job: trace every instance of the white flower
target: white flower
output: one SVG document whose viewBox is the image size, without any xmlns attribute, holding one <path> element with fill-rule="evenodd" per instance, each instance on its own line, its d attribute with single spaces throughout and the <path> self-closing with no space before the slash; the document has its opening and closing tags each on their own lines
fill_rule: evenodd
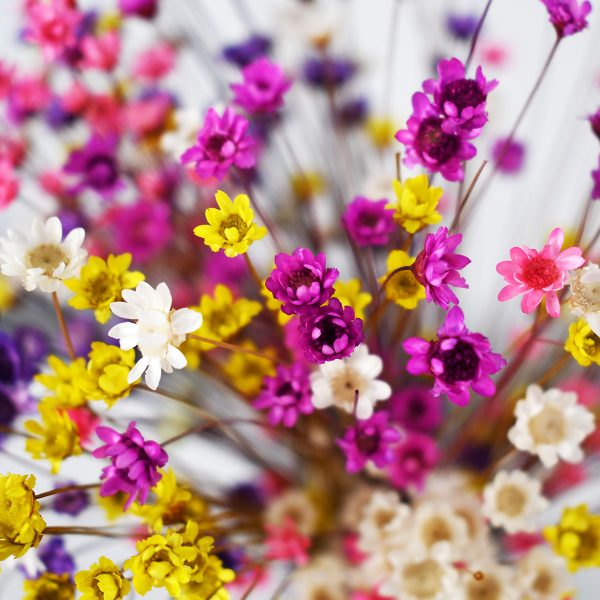
<svg viewBox="0 0 600 600">
<path fill-rule="evenodd" d="M 334 405 L 350 413 L 355 411 L 355 390 L 359 391 L 356 409 L 356 418 L 361 419 L 368 419 L 373 413 L 374 403 L 390 398 L 391 388 L 386 382 L 376 379 L 383 369 L 381 357 L 370 354 L 366 345 L 360 344 L 354 351 L 350 357 L 327 362 L 321 365 L 319 371 L 311 373 L 312 403 L 318 410 Z"/>
<path fill-rule="evenodd" d="M 524 531 L 530 532 L 536 529 L 534 519 L 539 513 L 547 508 L 549 502 L 542 496 L 540 482 L 530 477 L 524 471 L 516 470 L 511 472 L 503 471 L 499 472 L 491 483 L 486 486 L 484 490 L 483 513 L 495 527 L 502 527 L 509 533 Z"/>
<path fill-rule="evenodd" d="M 553 600 L 567 597 L 573 593 L 574 588 L 566 569 L 564 560 L 547 547 L 540 546 L 533 548 L 517 565 L 517 579 L 519 586 L 524 591 L 524 596 L 530 600 Z"/>
<path fill-rule="evenodd" d="M 578 269 L 571 274 L 569 283 L 572 296 L 570 297 L 568 302 L 571 310 L 574 315 L 584 318 L 594 333 L 600 337 L 600 267 L 596 264 L 592 263 L 588 263 L 585 267 Z"/>
<path fill-rule="evenodd" d="M 530 385 L 527 389 L 526 398 L 517 402 L 515 409 L 516 423 L 508 432 L 508 439 L 517 449 L 537 454 L 544 466 L 550 468 L 556 465 L 559 458 L 570 463 L 580 462 L 583 458 L 583 453 L 580 447 L 581 442 L 594 430 L 594 416 L 588 409 L 577 403 L 577 395 L 573 392 L 564 392 L 558 389 L 542 390 L 538 385 Z"/>
<path fill-rule="evenodd" d="M 160 144 L 163 151 L 168 154 L 174 159 L 178 161 L 181 155 L 191 146 L 195 143 L 198 132 L 202 125 L 202 117 L 199 111 L 194 108 L 182 108 L 175 111 L 174 116 L 175 124 L 175 128 L 164 133 L 161 137 Z"/>
<path fill-rule="evenodd" d="M 26 291 L 32 291 L 39 287 L 41 291 L 48 293 L 57 292 L 63 280 L 76 277 L 87 255 L 86 251 L 82 249 L 85 233 L 82 228 L 75 228 L 62 241 L 62 225 L 58 217 L 51 217 L 45 221 L 35 218 L 27 235 L 11 229 L 7 230 L 7 237 L 0 238 L 0 254 L 1 270 L 4 275 L 19 277 Z"/>
<path fill-rule="evenodd" d="M 293 597 L 297 600 L 347 600 L 348 569 L 338 556 L 329 553 L 316 556 L 306 567 L 294 571 L 291 580 L 291 587 L 295 593 Z"/>
<path fill-rule="evenodd" d="M 186 334 L 197 330 L 202 325 L 202 315 L 198 312 L 186 308 L 171 310 L 172 299 L 169 289 L 165 283 L 161 283 L 154 289 L 148 283 L 141 281 L 135 290 L 126 289 L 122 291 L 123 302 L 115 302 L 111 304 L 111 310 L 117 316 L 134 321 L 118 324 L 111 328 L 107 335 L 119 339 L 121 349 L 127 350 L 138 346 L 142 356 L 128 374 L 128 382 L 133 383 L 145 372 L 145 383 L 152 389 L 157 389 L 161 376 L 161 369 L 170 374 L 174 369 L 180 369 L 186 366 L 187 360 L 181 351 L 177 348 L 186 338 Z"/>
<path fill-rule="evenodd" d="M 313 502 L 305 492 L 299 489 L 289 489 L 274 500 L 270 502 L 264 516 L 266 522 L 276 526 L 281 526 L 285 525 L 287 518 L 295 524 L 298 531 L 305 536 L 310 536 L 315 532 L 318 522 L 318 514 Z"/>
<path fill-rule="evenodd" d="M 522 598 L 520 589 L 515 584 L 515 577 L 512 569 L 487 561 L 470 563 L 468 571 L 463 572 L 461 579 L 460 590 L 458 594 L 452 596 L 452 600 L 518 600 Z M 481 573 L 481 577 L 474 576 Z"/>
</svg>

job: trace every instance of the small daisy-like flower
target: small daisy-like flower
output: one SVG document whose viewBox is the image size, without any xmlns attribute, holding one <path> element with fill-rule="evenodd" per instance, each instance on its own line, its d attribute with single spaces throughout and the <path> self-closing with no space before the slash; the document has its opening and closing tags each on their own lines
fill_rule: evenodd
<svg viewBox="0 0 600 600">
<path fill-rule="evenodd" d="M 569 282 L 571 296 L 568 301 L 569 308 L 574 315 L 581 317 L 585 320 L 596 335 L 600 336 L 600 268 L 597 264 L 589 263 L 584 267 L 576 270 L 570 275 Z"/>
<path fill-rule="evenodd" d="M 548 501 L 542 496 L 540 482 L 530 477 L 523 471 L 516 470 L 511 472 L 501 471 L 495 476 L 494 480 L 485 487 L 483 493 L 484 500 L 482 509 L 484 516 L 488 518 L 495 527 L 503 527 L 509 534 L 521 531 L 532 532 L 536 530 L 534 520 L 548 505 Z"/>
<path fill-rule="evenodd" d="M 564 287 L 568 280 L 568 271 L 575 269 L 583 265 L 585 261 L 581 254 L 581 249 L 577 247 L 571 247 L 561 251 L 564 240 L 564 232 L 559 228 L 555 228 L 550 234 L 547 242 L 540 252 L 525 246 L 512 248 L 510 252 L 511 260 L 499 262 L 496 268 L 497 272 L 504 277 L 507 284 L 499 293 L 498 300 L 505 301 L 523 293 L 521 304 L 522 311 L 527 314 L 533 312 L 545 296 L 546 300 L 546 309 L 549 316 L 557 318 L 560 314 L 560 304 L 557 293 Z"/>
<path fill-rule="evenodd" d="M 82 594 L 79 600 L 121 600 L 129 594 L 130 590 L 130 583 L 124 576 L 119 567 L 111 560 L 106 557 L 101 556 L 95 564 L 91 565 L 89 569 L 80 571 L 76 573 L 74 579 L 77 590 Z"/>
<path fill-rule="evenodd" d="M 208 223 L 194 227 L 194 234 L 204 240 L 205 245 L 209 246 L 213 252 L 224 250 L 226 256 L 232 258 L 247 251 L 252 243 L 261 239 L 266 235 L 267 231 L 266 227 L 258 226 L 254 221 L 254 212 L 251 208 L 248 196 L 244 195 L 239 195 L 232 201 L 226 193 L 219 190 L 215 196 L 219 208 L 209 208 L 204 212 Z"/>
<path fill-rule="evenodd" d="M 580 446 L 583 441 L 594 429 L 594 416 L 587 408 L 577 402 L 577 394 L 572 392 L 564 392 L 558 389 L 551 389 L 544 391 L 537 385 L 531 385 L 527 387 L 526 398 L 517 402 L 514 412 L 517 420 L 508 433 L 508 439 L 517 449 L 536 454 L 547 469 L 556 465 L 559 459 L 572 463 L 580 462 L 584 456 Z"/>
<path fill-rule="evenodd" d="M 428 175 L 420 175 L 409 179 L 402 183 L 395 179 L 393 185 L 397 202 L 388 204 L 385 208 L 394 209 L 394 220 L 405 229 L 408 233 L 413 234 L 428 226 L 439 223 L 443 217 L 436 211 L 439 201 L 443 193 L 443 189 L 439 187 L 430 187 Z"/>
<path fill-rule="evenodd" d="M 88 253 L 82 248 L 85 235 L 83 228 L 73 229 L 63 241 L 62 236 L 62 225 L 58 217 L 52 217 L 44 222 L 38 219 L 33 220 L 29 233 L 25 234 L 9 229 L 6 237 L 0 238 L 0 259 L 2 274 L 9 276 L 19 277 L 27 291 L 32 291 L 38 288 L 43 292 L 52 293 L 59 289 L 63 281 L 77 276 Z"/>
<path fill-rule="evenodd" d="M 591 3 L 586 0 L 579 4 L 578 0 L 541 0 L 548 10 L 549 19 L 556 31 L 558 37 L 561 38 L 569 36 L 584 30 L 589 25 L 586 19 L 592 9 Z"/>
<path fill-rule="evenodd" d="M 594 333 L 585 319 L 580 319 L 576 322 L 572 323 L 569 327 L 569 334 L 564 347 L 573 357 L 579 365 L 586 367 L 591 365 L 592 363 L 600 365 L 600 337 Z"/>
<path fill-rule="evenodd" d="M 236 576 L 233 570 L 225 567 L 221 559 L 215 555 L 209 555 L 206 560 L 206 567 L 202 574 L 202 578 L 197 580 L 193 580 L 182 586 L 182 600 L 196 600 L 204 598 L 214 600 L 230 600 L 231 597 L 226 585 L 234 581 Z"/>
<path fill-rule="evenodd" d="M 319 516 L 314 502 L 306 492 L 297 488 L 293 488 L 286 491 L 269 503 L 264 515 L 264 519 L 265 523 L 279 527 L 286 525 L 289 519 L 293 522 L 299 532 L 306 536 L 310 536 L 315 533 L 318 526 Z"/>
<path fill-rule="evenodd" d="M 372 295 L 368 292 L 362 290 L 360 279 L 355 278 L 345 281 L 336 281 L 334 297 L 338 299 L 342 305 L 352 307 L 357 318 L 364 320 L 365 316 L 364 310 L 372 302 Z"/>
<path fill-rule="evenodd" d="M 519 562 L 517 566 L 517 583 L 525 593 L 525 597 L 535 600 L 547 600 L 551 598 L 567 598 L 574 589 L 573 583 L 569 578 L 563 560 L 546 547 L 538 546 L 533 549 L 523 558 Z"/>
<path fill-rule="evenodd" d="M 108 336 L 119 339 L 121 350 L 129 350 L 137 346 L 143 355 L 129 373 L 127 382 L 131 384 L 138 380 L 145 371 L 145 383 L 152 389 L 157 389 L 161 376 L 161 369 L 170 374 L 174 369 L 183 369 L 188 362 L 178 347 L 183 343 L 187 334 L 197 330 L 202 323 L 202 314 L 187 308 L 175 310 L 171 309 L 172 299 L 168 286 L 162 282 L 154 289 L 148 283 L 141 281 L 134 290 L 122 290 L 123 302 L 115 302 L 111 304 L 111 310 L 117 316 L 134 321 L 116 325 L 109 330 Z"/>
<path fill-rule="evenodd" d="M 68 573 L 58 574 L 50 572 L 46 572 L 33 579 L 26 579 L 24 582 L 24 593 L 23 600 L 41 600 L 45 598 L 52 598 L 52 600 L 73 600 L 75 588 Z"/>
<path fill-rule="evenodd" d="M 361 247 L 366 246 L 383 246 L 389 243 L 390 234 L 394 231 L 393 214 L 386 199 L 373 200 L 359 195 L 348 205 L 342 217 L 342 222 L 352 241 Z"/>
<path fill-rule="evenodd" d="M 35 381 L 39 383 L 52 392 L 53 396 L 47 396 L 46 401 L 57 407 L 65 409 L 74 408 L 85 405 L 86 399 L 81 388 L 80 383 L 86 379 L 86 364 L 82 357 L 68 363 L 51 354 L 48 358 L 48 365 L 52 372 L 41 373 L 35 376 Z"/>
<path fill-rule="evenodd" d="M 462 573 L 456 600 L 518 600 L 522 597 L 520 591 L 514 584 L 514 574 L 511 568 L 499 565 L 491 561 L 483 559 L 475 561 L 469 564 L 469 572 L 463 571 Z M 473 576 L 473 572 L 480 572 L 484 574 L 483 578 Z"/>
<path fill-rule="evenodd" d="M 411 257 L 403 250 L 392 250 L 388 255 L 386 263 L 387 267 L 387 271 L 385 275 L 379 279 L 379 283 L 385 286 L 384 290 L 387 298 L 402 307 L 409 310 L 415 309 L 419 301 L 426 298 L 426 293 L 425 289 L 415 277 L 412 270 L 406 270 L 401 268 L 406 267 L 411 267 L 415 262 L 415 258 Z"/>
</svg>

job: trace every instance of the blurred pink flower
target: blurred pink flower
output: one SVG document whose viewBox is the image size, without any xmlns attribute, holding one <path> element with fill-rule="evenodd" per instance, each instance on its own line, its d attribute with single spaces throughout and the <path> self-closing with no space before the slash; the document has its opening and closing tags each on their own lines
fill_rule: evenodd
<svg viewBox="0 0 600 600">
<path fill-rule="evenodd" d="M 286 517 L 284 524 L 280 526 L 265 524 L 267 535 L 265 542 L 267 548 L 265 557 L 269 560 L 280 560 L 291 561 L 300 566 L 308 564 L 309 557 L 307 552 L 311 543 L 310 538 L 304 535 L 299 531 L 297 526 L 291 518 Z"/>
<path fill-rule="evenodd" d="M 3 209 L 10 205 L 17 195 L 20 187 L 19 180 L 16 178 L 12 164 L 6 160 L 2 160 L 0 163 L 0 209 Z"/>
<path fill-rule="evenodd" d="M 172 45 L 164 41 L 162 41 L 138 55 L 132 68 L 133 74 L 136 78 L 147 81 L 155 82 L 164 77 L 171 71 L 174 65 L 176 56 L 176 52 Z"/>
<path fill-rule="evenodd" d="M 117 31 L 109 31 L 99 36 L 86 36 L 81 43 L 81 48 L 83 55 L 81 66 L 85 68 L 98 69 L 104 71 L 112 71 L 118 63 L 121 46 L 119 34 Z"/>
</svg>

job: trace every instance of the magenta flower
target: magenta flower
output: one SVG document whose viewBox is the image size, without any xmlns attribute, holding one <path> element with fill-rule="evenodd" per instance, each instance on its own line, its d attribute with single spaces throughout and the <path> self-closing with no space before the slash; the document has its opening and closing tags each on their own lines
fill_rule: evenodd
<svg viewBox="0 0 600 600">
<path fill-rule="evenodd" d="M 198 135 L 197 144 L 186 151 L 181 157 L 182 164 L 193 163 L 196 173 L 203 179 L 214 177 L 221 181 L 233 165 L 241 169 L 248 169 L 254 166 L 256 162 L 254 152 L 255 142 L 247 133 L 249 125 L 249 121 L 229 108 L 225 109 L 223 115 L 219 116 L 215 110 L 210 108 L 206 114 L 203 126 Z"/>
<path fill-rule="evenodd" d="M 136 16 L 147 19 L 151 19 L 157 14 L 159 0 L 119 0 L 118 4 L 121 11 L 124 15 L 131 16 Z"/>
<path fill-rule="evenodd" d="M 494 144 L 492 148 L 492 156 L 498 170 L 507 174 L 514 174 L 518 172 L 522 169 L 525 157 L 525 145 L 512 139 L 503 138 L 499 138 Z"/>
<path fill-rule="evenodd" d="M 451 402 L 461 406 L 468 404 L 470 397 L 469 388 L 481 396 L 490 397 L 495 393 L 496 386 L 489 376 L 497 372 L 507 364 L 500 354 L 492 352 L 488 339 L 481 334 L 470 332 L 465 325 L 463 311 L 458 307 L 453 307 L 447 314 L 444 324 L 437 331 L 438 339 L 430 341 L 417 337 L 408 338 L 403 343 L 404 350 L 411 356 L 406 367 L 407 371 L 413 375 L 431 374 L 435 379 L 432 391 L 434 395 L 446 394 Z"/>
<path fill-rule="evenodd" d="M 331 298 L 328 304 L 301 316 L 300 329 L 300 339 L 306 358 L 309 362 L 322 364 L 329 361 L 346 357 L 351 355 L 357 345 L 361 343 L 364 339 L 362 320 L 355 317 L 354 310 L 349 306 L 343 306 L 337 298 Z"/>
<path fill-rule="evenodd" d="M 398 131 L 395 136 L 397 140 L 404 144 L 406 148 L 406 156 L 403 161 L 409 167 L 420 165 L 434 172 L 439 172 L 447 181 L 462 181 L 464 177 L 462 162 L 473 158 L 476 154 L 475 146 L 466 141 L 464 132 L 448 133 L 443 129 L 444 120 L 438 113 L 437 109 L 431 104 L 426 95 L 421 92 L 417 92 L 412 96 L 413 113 L 407 122 L 407 129 Z"/>
<path fill-rule="evenodd" d="M 390 463 L 394 458 L 393 447 L 400 439 L 400 433 L 396 428 L 388 424 L 388 412 L 380 411 L 373 414 L 370 418 L 363 420 L 357 420 L 355 424 L 346 430 L 344 437 L 336 440 L 337 445 L 343 450 L 346 456 L 346 470 L 350 473 L 355 473 L 359 471 L 371 460 L 377 468 L 381 468 Z"/>
<path fill-rule="evenodd" d="M 426 479 L 437 463 L 440 457 L 435 440 L 429 436 L 417 433 L 409 433 L 393 450 L 393 459 L 387 468 L 390 480 L 393 485 L 400 489 L 416 488 L 418 491 L 422 490 Z"/>
<path fill-rule="evenodd" d="M 281 424 L 286 427 L 293 427 L 296 423 L 300 414 L 311 414 L 314 409 L 311 399 L 310 381 L 307 370 L 303 365 L 297 363 L 288 367 L 283 365 L 277 366 L 275 377 L 265 377 L 264 382 L 264 388 L 253 403 L 254 408 L 269 411 L 268 418 L 269 422 L 273 427 Z"/>
<path fill-rule="evenodd" d="M 319 307 L 329 299 L 334 293 L 333 286 L 340 272 L 336 269 L 326 267 L 326 258 L 324 252 L 314 256 L 311 251 L 305 248 L 298 248 L 290 255 L 282 253 L 276 255 L 274 260 L 276 267 L 265 281 L 266 288 L 272 293 L 273 297 L 282 303 L 281 310 L 287 314 L 301 314 Z"/>
<path fill-rule="evenodd" d="M 549 18 L 556 31 L 558 37 L 561 38 L 569 36 L 584 30 L 588 25 L 586 18 L 591 11 L 592 7 L 589 1 L 585 1 L 579 4 L 577 0 L 541 0 L 548 10 Z"/>
<path fill-rule="evenodd" d="M 17 196 L 19 192 L 20 186 L 19 180 L 16 176 L 13 166 L 9 161 L 0 158 L 0 210 L 1 210 L 9 206 Z"/>
<path fill-rule="evenodd" d="M 424 433 L 432 433 L 441 425 L 443 418 L 442 407 L 440 397 L 431 393 L 431 391 L 419 386 L 414 386 L 397 391 L 390 399 L 388 403 L 388 410 L 392 420 L 408 430 Z"/>
<path fill-rule="evenodd" d="M 299 530 L 298 525 L 288 516 L 286 516 L 283 525 L 265 524 L 266 538 L 265 537 L 266 551 L 265 557 L 269 560 L 275 560 L 290 561 L 300 566 L 305 565 L 309 562 L 309 556 L 307 552 L 311 545 L 311 540 Z"/>
<path fill-rule="evenodd" d="M 388 244 L 391 233 L 395 230 L 395 224 L 393 219 L 394 211 L 385 208 L 389 200 L 383 199 L 374 201 L 358 195 L 348 206 L 342 217 L 342 222 L 352 240 L 359 246 L 380 246 Z"/>
<path fill-rule="evenodd" d="M 476 69 L 475 79 L 467 79 L 464 65 L 459 59 L 453 58 L 449 60 L 441 59 L 437 66 L 439 80 L 432 79 L 426 80 L 423 84 L 424 92 L 433 96 L 433 103 L 439 114 L 445 117 L 441 125 L 443 131 L 450 134 L 461 132 L 469 138 L 477 137 L 487 121 L 486 103 L 488 94 L 498 85 L 497 80 L 487 81 L 480 66 Z"/>
<path fill-rule="evenodd" d="M 593 132 L 600 141 L 600 106 L 596 111 L 596 112 L 588 116 L 588 119 Z"/>
<path fill-rule="evenodd" d="M 549 316 L 557 318 L 560 314 L 560 304 L 557 293 L 568 281 L 568 271 L 582 266 L 585 262 L 580 248 L 575 246 L 561 251 L 564 240 L 564 232 L 559 228 L 555 228 L 550 234 L 547 242 L 540 252 L 526 246 L 510 248 L 510 260 L 500 262 L 496 267 L 497 272 L 504 277 L 507 284 L 499 293 L 498 300 L 505 301 L 523 293 L 521 304 L 522 311 L 527 314 L 533 312 L 545 296 L 546 300 L 546 309 Z"/>
<path fill-rule="evenodd" d="M 291 81 L 286 77 L 282 68 L 265 57 L 261 57 L 242 69 L 243 83 L 230 85 L 234 95 L 234 103 L 240 106 L 249 114 L 263 113 L 261 114 L 271 113 L 282 107 L 284 103 L 284 95 L 292 85 Z"/>
<path fill-rule="evenodd" d="M 592 191 L 591 196 L 593 200 L 600 200 L 600 155 L 598 161 L 598 168 L 592 171 L 591 176 L 592 174 L 592 178 L 594 185 Z"/>
<path fill-rule="evenodd" d="M 146 501 L 151 488 L 159 482 L 162 476 L 158 469 L 166 464 L 169 456 L 156 441 L 144 440 L 134 421 L 129 424 L 126 432 L 122 434 L 112 428 L 101 426 L 96 428 L 97 435 L 106 444 L 91 452 L 96 459 L 110 457 L 112 464 L 103 469 L 101 477 L 103 483 L 100 489 L 100 496 L 111 496 L 121 491 L 129 495 L 125 506 L 125 510 L 136 500 L 142 504 Z"/>
<path fill-rule="evenodd" d="M 425 288 L 427 302 L 432 302 L 447 310 L 450 303 L 458 304 L 458 299 L 449 286 L 468 288 L 466 281 L 459 275 L 458 271 L 466 266 L 472 261 L 467 257 L 453 252 L 462 240 L 462 234 L 448 235 L 447 227 L 440 227 L 435 233 L 431 233 L 426 236 L 424 248 L 417 256 L 412 269 L 415 277 Z"/>
</svg>

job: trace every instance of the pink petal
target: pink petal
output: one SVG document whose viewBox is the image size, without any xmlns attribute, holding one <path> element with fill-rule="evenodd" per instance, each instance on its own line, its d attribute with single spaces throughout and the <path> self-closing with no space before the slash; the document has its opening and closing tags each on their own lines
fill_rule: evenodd
<svg viewBox="0 0 600 600">
<path fill-rule="evenodd" d="M 556 318 L 560 316 L 560 303 L 556 292 L 548 292 L 546 295 L 546 309 L 549 316 Z"/>
<path fill-rule="evenodd" d="M 521 303 L 521 308 L 524 313 L 528 314 L 534 311 L 539 304 L 540 304 L 544 294 L 541 290 L 532 290 L 523 296 Z"/>
</svg>

